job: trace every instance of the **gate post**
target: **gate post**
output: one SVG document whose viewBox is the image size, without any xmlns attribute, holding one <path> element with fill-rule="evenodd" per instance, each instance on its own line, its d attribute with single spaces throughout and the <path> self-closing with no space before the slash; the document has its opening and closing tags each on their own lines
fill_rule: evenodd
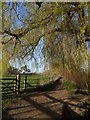
<svg viewBox="0 0 90 120">
<path fill-rule="evenodd" d="M 14 82 L 14 89 L 16 95 L 17 93 L 17 75 L 16 78 Z"/>
<path fill-rule="evenodd" d="M 20 74 L 17 74 L 16 85 L 17 90 L 16 94 L 19 94 L 20 90 Z"/>
</svg>

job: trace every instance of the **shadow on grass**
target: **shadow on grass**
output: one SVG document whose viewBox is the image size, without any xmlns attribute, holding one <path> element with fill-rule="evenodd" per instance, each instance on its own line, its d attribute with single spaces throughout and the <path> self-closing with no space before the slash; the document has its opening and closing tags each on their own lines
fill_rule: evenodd
<svg viewBox="0 0 90 120">
<path fill-rule="evenodd" d="M 62 110 L 62 120 L 84 120 L 84 118 L 74 111 L 67 105 L 69 104 L 64 104 Z"/>
</svg>

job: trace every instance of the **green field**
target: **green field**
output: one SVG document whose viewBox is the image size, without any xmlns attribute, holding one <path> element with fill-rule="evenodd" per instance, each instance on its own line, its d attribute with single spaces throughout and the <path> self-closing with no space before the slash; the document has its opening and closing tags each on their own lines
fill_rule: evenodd
<svg viewBox="0 0 90 120">
<path fill-rule="evenodd" d="M 27 75 L 27 83 L 34 87 L 36 86 L 45 84 L 45 83 L 49 82 L 49 77 L 44 76 L 40 75 Z M 21 82 L 20 80 L 21 88 L 22 89 L 23 89 L 25 81 L 25 75 L 21 75 L 21 80 L 20 78 Z M 27 85 L 27 87 L 28 87 L 28 86 Z"/>
</svg>

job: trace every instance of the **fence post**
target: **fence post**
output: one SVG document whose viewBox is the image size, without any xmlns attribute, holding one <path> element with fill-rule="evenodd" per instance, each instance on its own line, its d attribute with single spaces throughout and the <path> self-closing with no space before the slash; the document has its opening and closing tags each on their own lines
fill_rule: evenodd
<svg viewBox="0 0 90 120">
<path fill-rule="evenodd" d="M 26 93 L 26 89 L 27 81 L 27 76 L 25 76 L 24 86 L 24 90 Z"/>
<path fill-rule="evenodd" d="M 17 74 L 16 84 L 17 88 L 16 86 L 17 89 L 16 94 L 19 94 L 20 90 L 20 74 Z"/>
</svg>

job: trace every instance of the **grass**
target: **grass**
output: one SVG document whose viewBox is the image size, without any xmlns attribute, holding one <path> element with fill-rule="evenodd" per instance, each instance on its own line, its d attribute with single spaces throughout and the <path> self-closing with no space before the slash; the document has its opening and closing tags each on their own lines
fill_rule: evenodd
<svg viewBox="0 0 90 120">
<path fill-rule="evenodd" d="M 66 89 L 72 92 L 77 88 L 77 85 L 76 85 L 70 81 L 66 80 L 65 79 L 64 84 L 65 89 Z"/>
<path fill-rule="evenodd" d="M 34 87 L 37 87 L 35 86 L 45 84 L 45 82 L 49 81 L 49 78 L 45 76 L 39 75 L 30 75 L 28 76 L 27 77 L 27 83 Z M 21 87 L 21 91 L 24 87 L 25 77 L 25 75 L 21 75 L 21 79 L 20 83 Z M 28 87 L 28 86 L 27 85 L 27 87 Z"/>
</svg>

